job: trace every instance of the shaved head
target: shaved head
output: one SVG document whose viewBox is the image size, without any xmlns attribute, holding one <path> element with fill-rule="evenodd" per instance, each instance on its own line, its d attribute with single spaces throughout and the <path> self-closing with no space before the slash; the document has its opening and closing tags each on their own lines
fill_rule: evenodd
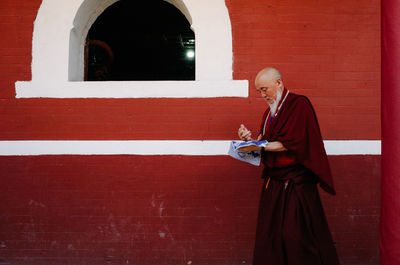
<svg viewBox="0 0 400 265">
<path fill-rule="evenodd" d="M 272 67 L 268 67 L 263 69 L 257 74 L 255 81 L 256 79 L 256 83 L 257 81 L 262 79 L 266 80 L 270 80 L 274 81 L 278 79 L 282 80 L 282 77 L 280 73 L 276 68 Z"/>
<path fill-rule="evenodd" d="M 255 81 L 255 85 L 256 89 L 267 102 L 270 106 L 271 113 L 274 115 L 276 109 L 278 105 L 282 95 L 284 88 L 282 77 L 280 73 L 276 68 L 272 67 L 268 67 L 261 70 L 257 75 Z"/>
</svg>

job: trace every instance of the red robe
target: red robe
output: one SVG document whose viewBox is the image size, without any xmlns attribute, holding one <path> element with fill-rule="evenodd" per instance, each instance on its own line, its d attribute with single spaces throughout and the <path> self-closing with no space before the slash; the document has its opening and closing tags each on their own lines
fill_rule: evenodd
<svg viewBox="0 0 400 265">
<path fill-rule="evenodd" d="M 285 88 L 277 113 L 272 121 L 264 122 L 268 115 L 269 109 L 265 112 L 261 130 L 264 139 L 270 141 L 279 141 L 289 150 L 281 152 L 262 152 L 264 167 L 263 176 L 265 180 L 261 195 L 253 261 L 253 265 L 338 265 L 339 261 L 322 206 L 316 184 L 319 183 L 323 189 L 330 193 L 335 194 L 332 178 L 317 119 L 313 108 L 310 102 L 306 97 L 290 93 Z"/>
</svg>

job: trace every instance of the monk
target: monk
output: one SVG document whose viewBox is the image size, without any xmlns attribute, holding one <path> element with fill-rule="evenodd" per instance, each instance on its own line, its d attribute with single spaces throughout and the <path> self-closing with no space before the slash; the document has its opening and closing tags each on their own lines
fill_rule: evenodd
<svg viewBox="0 0 400 265">
<path fill-rule="evenodd" d="M 318 183 L 324 190 L 333 195 L 335 194 L 331 173 L 315 112 L 308 98 L 303 96 L 292 93 L 284 87 L 282 76 L 276 68 L 268 67 L 259 72 L 255 80 L 256 89 L 265 99 L 269 106 L 264 114 L 257 140 L 268 140 L 268 145 L 263 148 L 255 146 L 243 147 L 241 151 L 246 152 L 256 150 L 261 150 L 264 182 L 261 195 L 253 260 L 253 265 L 338 265 L 339 261 L 323 209 L 317 188 Z M 242 124 L 238 131 L 240 139 L 246 141 L 252 140 L 250 131 Z"/>
</svg>

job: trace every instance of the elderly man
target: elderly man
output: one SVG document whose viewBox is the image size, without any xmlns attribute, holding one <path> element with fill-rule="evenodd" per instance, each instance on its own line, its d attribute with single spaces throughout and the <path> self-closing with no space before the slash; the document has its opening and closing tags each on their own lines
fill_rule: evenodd
<svg viewBox="0 0 400 265">
<path fill-rule="evenodd" d="M 282 78 L 277 69 L 270 67 L 264 69 L 258 73 L 255 82 L 256 89 L 267 101 L 269 108 L 265 111 L 260 130 L 257 140 L 269 140 L 267 146 L 263 148 L 254 146 L 244 147 L 241 151 L 261 150 L 264 167 L 263 173 L 264 183 L 260 201 L 253 265 L 338 265 L 339 262 L 322 206 L 316 184 L 319 183 L 324 190 L 331 194 L 335 194 L 331 173 L 315 112 L 310 102 L 306 97 L 289 92 L 284 86 Z M 251 132 L 242 124 L 238 131 L 239 138 L 245 141 L 251 140 Z"/>
</svg>

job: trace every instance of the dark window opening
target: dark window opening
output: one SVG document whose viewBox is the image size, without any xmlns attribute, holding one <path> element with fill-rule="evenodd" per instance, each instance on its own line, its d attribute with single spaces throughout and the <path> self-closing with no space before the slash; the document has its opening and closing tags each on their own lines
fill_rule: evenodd
<svg viewBox="0 0 400 265">
<path fill-rule="evenodd" d="M 144 1 L 120 0 L 105 10 L 97 19 L 89 31 L 86 44 L 85 68 L 85 81 L 96 81 L 141 80 L 195 80 L 195 37 L 185 16 L 174 6 L 162 0 L 148 0 Z"/>
</svg>

